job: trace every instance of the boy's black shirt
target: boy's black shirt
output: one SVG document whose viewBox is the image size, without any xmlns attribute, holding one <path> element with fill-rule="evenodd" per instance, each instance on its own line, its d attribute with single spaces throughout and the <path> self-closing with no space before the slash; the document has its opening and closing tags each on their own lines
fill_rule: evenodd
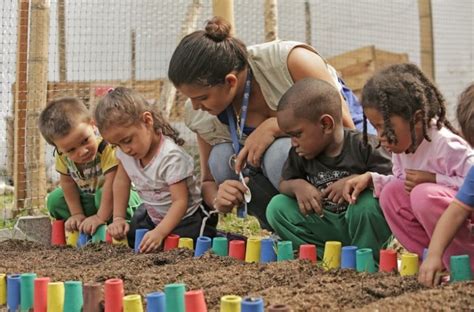
<svg viewBox="0 0 474 312">
<path fill-rule="evenodd" d="M 355 130 L 344 129 L 344 145 L 340 154 L 335 157 L 329 157 L 323 154 L 309 160 L 299 156 L 296 152 L 295 146 L 290 149 L 288 158 L 284 165 L 282 172 L 282 180 L 300 179 L 304 179 L 309 182 L 322 192 L 327 186 L 336 181 L 354 174 L 362 174 L 368 171 L 384 174 L 391 174 L 392 170 L 391 155 L 382 148 L 375 148 L 378 144 L 375 136 L 369 136 L 369 144 L 363 143 L 363 134 Z M 332 202 L 327 199 L 323 199 L 324 209 L 339 213 L 347 210 L 347 203 L 337 204 Z"/>
</svg>

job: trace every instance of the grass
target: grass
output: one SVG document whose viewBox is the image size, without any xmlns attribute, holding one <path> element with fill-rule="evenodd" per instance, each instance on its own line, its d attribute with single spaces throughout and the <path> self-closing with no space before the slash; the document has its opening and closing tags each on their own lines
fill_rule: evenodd
<svg viewBox="0 0 474 312">
<path fill-rule="evenodd" d="M 244 218 L 238 218 L 235 213 L 229 213 L 224 215 L 219 215 L 219 222 L 217 228 L 222 231 L 242 234 L 248 237 L 255 236 L 262 237 L 267 236 L 270 234 L 268 231 L 261 229 L 259 224 L 256 218 L 251 216 Z"/>
</svg>

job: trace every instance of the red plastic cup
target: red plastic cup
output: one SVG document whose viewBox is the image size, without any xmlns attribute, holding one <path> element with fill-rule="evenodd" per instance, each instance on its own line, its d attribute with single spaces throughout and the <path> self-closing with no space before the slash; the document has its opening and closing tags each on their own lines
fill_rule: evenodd
<svg viewBox="0 0 474 312">
<path fill-rule="evenodd" d="M 111 244 L 113 243 L 113 239 L 109 232 L 107 230 L 106 233 L 105 239 L 106 243 Z"/>
<path fill-rule="evenodd" d="M 94 312 L 102 310 L 102 285 L 99 283 L 86 283 L 83 287 L 83 312 Z"/>
<path fill-rule="evenodd" d="M 167 236 L 164 243 L 164 251 L 166 251 L 174 249 L 178 247 L 179 240 L 180 236 L 176 234 L 171 234 Z"/>
<path fill-rule="evenodd" d="M 395 250 L 389 249 L 382 249 L 381 251 L 380 249 L 380 254 L 379 271 L 382 272 L 392 272 L 397 270 L 397 254 Z"/>
<path fill-rule="evenodd" d="M 300 245 L 299 252 L 299 259 L 306 259 L 311 261 L 312 262 L 316 262 L 317 256 L 317 250 L 315 245 L 313 244 L 302 244 L 304 245 Z"/>
<path fill-rule="evenodd" d="M 241 240 L 233 240 L 229 242 L 229 256 L 236 259 L 241 260 L 245 260 L 245 241 Z"/>
<path fill-rule="evenodd" d="M 208 312 L 207 307 L 204 296 L 204 292 L 201 288 L 201 290 L 195 290 L 187 291 L 185 294 L 185 308 L 186 312 Z"/>
<path fill-rule="evenodd" d="M 65 246 L 66 244 L 64 221 L 65 220 L 54 220 L 52 224 L 51 243 L 52 245 L 57 246 Z"/>
<path fill-rule="evenodd" d="M 33 307 L 35 312 L 47 312 L 47 293 L 48 283 L 50 282 L 50 278 L 48 277 L 44 277 L 40 278 L 36 278 L 34 281 L 34 300 Z"/>
<path fill-rule="evenodd" d="M 123 281 L 120 279 L 109 279 L 105 281 L 104 297 L 105 295 L 105 312 L 113 312 L 122 311 L 123 307 L 123 298 L 124 294 Z"/>
</svg>

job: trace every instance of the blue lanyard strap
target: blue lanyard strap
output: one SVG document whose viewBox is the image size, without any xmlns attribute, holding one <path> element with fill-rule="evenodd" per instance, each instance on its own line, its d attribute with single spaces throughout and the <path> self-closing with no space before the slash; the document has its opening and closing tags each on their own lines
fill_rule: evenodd
<svg viewBox="0 0 474 312">
<path fill-rule="evenodd" d="M 231 104 L 226 108 L 226 112 L 229 124 L 229 125 L 233 148 L 236 155 L 240 152 L 240 145 L 239 141 L 242 137 L 246 119 L 247 115 L 250 94 L 251 90 L 252 72 L 250 68 L 248 70 L 244 91 L 241 108 L 240 124 L 238 129 L 234 118 L 238 120 L 237 116 L 234 116 L 234 112 Z"/>
</svg>

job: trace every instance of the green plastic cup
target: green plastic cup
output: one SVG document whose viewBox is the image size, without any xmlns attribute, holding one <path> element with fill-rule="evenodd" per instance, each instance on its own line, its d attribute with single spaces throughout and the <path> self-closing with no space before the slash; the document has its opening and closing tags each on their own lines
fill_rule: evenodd
<svg viewBox="0 0 474 312">
<path fill-rule="evenodd" d="M 277 247 L 277 262 L 289 260 L 294 260 L 293 248 L 292 243 L 291 241 L 279 241 Z"/>
<path fill-rule="evenodd" d="M 64 285 L 65 289 L 64 302 L 64 311 L 77 312 L 81 312 L 83 307 L 83 300 L 82 281 L 66 281 Z"/>
<path fill-rule="evenodd" d="M 33 308 L 34 300 L 34 279 L 38 276 L 34 273 L 25 273 L 20 275 L 20 305 L 21 311 L 28 311 Z"/>
<path fill-rule="evenodd" d="M 179 283 L 174 284 L 167 284 L 164 289 L 165 295 L 165 306 L 166 312 L 185 312 L 185 284 Z"/>
<path fill-rule="evenodd" d="M 450 282 L 467 281 L 472 280 L 472 274 L 470 264 L 470 260 L 469 255 L 456 255 L 450 257 Z"/>
<path fill-rule="evenodd" d="M 228 241 L 226 237 L 217 237 L 213 238 L 212 246 L 212 250 L 216 255 L 223 256 L 227 256 L 228 254 Z"/>
<path fill-rule="evenodd" d="M 376 272 L 375 263 L 373 256 L 373 252 L 371 248 L 361 248 L 356 251 L 356 270 L 359 272 L 363 272 L 374 273 Z"/>
<path fill-rule="evenodd" d="M 104 223 L 97 228 L 95 233 L 92 236 L 92 242 L 94 243 L 105 242 L 106 240 L 106 226 Z"/>
</svg>

